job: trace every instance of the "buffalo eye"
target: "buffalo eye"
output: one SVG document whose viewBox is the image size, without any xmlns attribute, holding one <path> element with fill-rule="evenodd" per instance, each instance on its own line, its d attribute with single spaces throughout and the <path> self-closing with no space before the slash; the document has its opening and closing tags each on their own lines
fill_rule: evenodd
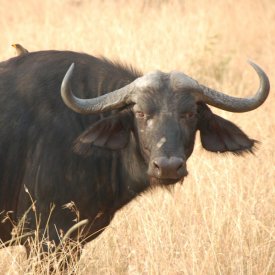
<svg viewBox="0 0 275 275">
<path fill-rule="evenodd" d="M 137 111 L 136 113 L 135 111 L 135 116 L 138 118 L 144 118 L 145 117 L 145 113 L 141 111 Z"/>
<path fill-rule="evenodd" d="M 182 119 L 191 119 L 195 117 L 195 112 L 183 112 L 185 113 L 181 113 L 180 116 Z"/>
</svg>

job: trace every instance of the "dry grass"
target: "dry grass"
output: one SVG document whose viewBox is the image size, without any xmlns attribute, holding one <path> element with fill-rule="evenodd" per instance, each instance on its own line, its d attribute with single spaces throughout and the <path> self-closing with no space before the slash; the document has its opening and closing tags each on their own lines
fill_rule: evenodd
<svg viewBox="0 0 275 275">
<path fill-rule="evenodd" d="M 172 194 L 161 190 L 143 195 L 119 212 L 107 230 L 91 244 L 87 245 L 80 263 L 72 263 L 71 270 L 77 270 L 77 274 L 275 274 L 275 119 L 275 93 L 271 90 L 271 94 L 267 102 L 259 109 L 247 114 L 233 114 L 220 111 L 216 112 L 236 122 L 252 137 L 262 142 L 255 156 L 249 155 L 242 157 L 213 155 L 202 150 L 198 140 L 194 153 L 188 163 L 190 174 L 183 186 L 177 186 Z M 246 59 L 250 58 L 262 66 L 270 76 L 271 84 L 275 82 L 274 66 L 275 62 L 275 4 L 273 0 L 206 1 L 202 0 L 170 1 L 125 1 L 46 0 L 42 2 L 33 0 L 17 2 L 0 0 L 0 19 L 1 33 L 0 58 L 4 60 L 14 55 L 14 49 L 9 46 L 14 43 L 21 43 L 30 51 L 45 49 L 70 49 L 127 61 L 146 71 L 157 69 L 167 71 L 179 69 L 210 86 L 227 91 L 234 95 L 248 95 L 254 92 L 258 84 L 258 80 L 253 71 L 246 63 Z M 31 267 L 35 258 L 17 260 L 18 249 L 1 250 L 0 266 L 1 274 L 26 274 L 26 266 Z M 41 268 L 38 273 L 47 274 L 47 268 Z M 30 267 L 28 273 L 36 273 Z"/>
</svg>

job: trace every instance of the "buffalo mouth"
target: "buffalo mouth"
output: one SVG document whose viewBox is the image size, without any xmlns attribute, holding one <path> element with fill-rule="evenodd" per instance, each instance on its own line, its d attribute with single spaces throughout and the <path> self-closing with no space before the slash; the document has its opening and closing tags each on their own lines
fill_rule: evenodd
<svg viewBox="0 0 275 275">
<path fill-rule="evenodd" d="M 159 178 L 152 176 L 150 178 L 150 183 L 153 185 L 164 186 L 175 185 L 177 183 L 183 183 L 184 179 L 188 174 L 187 172 L 183 177 L 175 179 L 173 178 Z"/>
</svg>

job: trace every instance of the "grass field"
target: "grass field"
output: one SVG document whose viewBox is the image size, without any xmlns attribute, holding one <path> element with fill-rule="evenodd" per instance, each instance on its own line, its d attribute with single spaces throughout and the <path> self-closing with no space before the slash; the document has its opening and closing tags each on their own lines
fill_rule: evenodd
<svg viewBox="0 0 275 275">
<path fill-rule="evenodd" d="M 271 83 L 271 93 L 266 103 L 257 110 L 242 114 L 236 114 L 215 110 L 220 115 L 235 122 L 251 137 L 261 142 L 255 154 L 242 157 L 227 155 L 216 155 L 203 151 L 198 138 L 192 157 L 188 160 L 189 176 L 183 185 L 177 185 L 172 193 L 161 190 L 155 190 L 140 197 L 121 210 L 103 234 L 87 246 L 79 263 L 72 263 L 67 274 L 74 270 L 79 274 L 256 274 L 275 274 L 275 93 L 272 86 L 275 81 L 275 0 L 206 1 L 202 0 L 170 1 L 161 0 L 125 1 L 76 0 L 12 1 L 0 0 L 0 59 L 5 60 L 15 55 L 12 43 L 21 43 L 30 51 L 49 49 L 73 50 L 120 60 L 132 64 L 145 72 L 157 69 L 164 71 L 180 70 L 207 85 L 236 96 L 250 96 L 258 89 L 258 78 L 246 61 L 250 59 L 259 64 L 269 75 Z M 35 274 L 35 259 L 17 258 L 17 254 L 22 255 L 22 248 L 8 248 L 0 251 L 0 274 L 25 274 L 28 266 L 30 274 Z M 42 261 L 36 273 L 45 274 L 50 273 L 46 263 Z"/>
</svg>

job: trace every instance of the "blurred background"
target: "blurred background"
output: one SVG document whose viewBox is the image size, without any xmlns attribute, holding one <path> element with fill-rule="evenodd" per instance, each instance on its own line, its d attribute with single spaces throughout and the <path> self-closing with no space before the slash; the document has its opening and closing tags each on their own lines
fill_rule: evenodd
<svg viewBox="0 0 275 275">
<path fill-rule="evenodd" d="M 156 190 L 143 195 L 120 211 L 106 231 L 92 243 L 86 246 L 84 255 L 75 268 L 79 274 L 275 274 L 275 93 L 272 88 L 275 80 L 274 68 L 275 60 L 275 0 L 269 0 L 207 0 L 150 0 L 146 1 L 106 0 L 50 0 L 38 1 L 32 0 L 12 1 L 0 0 L 0 60 L 5 60 L 16 55 L 10 44 L 19 43 L 30 51 L 49 50 L 71 50 L 122 61 L 146 72 L 158 69 L 163 71 L 180 70 L 206 85 L 236 96 L 249 96 L 256 92 L 259 84 L 257 76 L 246 60 L 252 60 L 260 65 L 270 77 L 271 85 L 271 92 L 267 101 L 257 110 L 242 114 L 235 114 L 213 109 L 216 113 L 236 123 L 251 137 L 261 142 L 255 155 L 250 154 L 243 157 L 227 155 L 216 155 L 203 151 L 198 137 L 194 153 L 188 162 L 190 175 L 183 185 L 177 185 L 171 194 L 164 190 Z M 1 267 L 24 274 L 23 264 L 5 266 Z"/>
</svg>

